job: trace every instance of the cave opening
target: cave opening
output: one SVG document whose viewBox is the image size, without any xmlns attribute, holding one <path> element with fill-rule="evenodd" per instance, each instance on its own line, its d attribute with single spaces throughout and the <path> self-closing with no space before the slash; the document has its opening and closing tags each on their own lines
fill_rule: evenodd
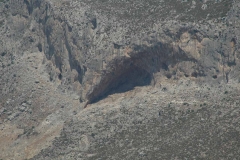
<svg viewBox="0 0 240 160">
<path fill-rule="evenodd" d="M 134 89 L 135 87 L 140 86 L 145 86 L 150 85 L 153 77 L 152 78 L 152 74 L 145 70 L 141 68 L 134 65 L 129 65 L 131 66 L 125 69 L 119 70 L 118 70 L 114 73 L 113 71 L 110 75 L 110 77 L 106 83 L 104 88 L 104 83 L 95 90 L 89 97 L 89 102 L 91 103 L 95 103 L 111 95 L 119 93 L 123 93 Z"/>
<path fill-rule="evenodd" d="M 152 82 L 156 83 L 154 76 L 155 73 L 162 71 L 168 79 L 171 79 L 173 75 L 169 70 L 170 65 L 176 65 L 180 60 L 185 61 L 189 61 L 189 58 L 180 51 L 174 55 L 170 54 L 173 50 L 166 45 L 159 43 L 155 46 L 151 47 L 144 46 L 146 47 L 140 47 L 136 46 L 136 47 L 130 58 L 124 57 L 119 57 L 111 61 L 106 67 L 108 69 L 102 72 L 102 76 L 98 84 L 94 85 L 92 89 L 89 92 L 86 97 L 89 104 L 95 103 L 111 95 L 118 93 L 123 93 L 132 90 L 136 87 L 146 86 L 151 85 Z M 184 75 L 189 78 L 190 76 L 195 77 L 202 76 L 198 72 L 194 72 L 189 75 Z"/>
</svg>

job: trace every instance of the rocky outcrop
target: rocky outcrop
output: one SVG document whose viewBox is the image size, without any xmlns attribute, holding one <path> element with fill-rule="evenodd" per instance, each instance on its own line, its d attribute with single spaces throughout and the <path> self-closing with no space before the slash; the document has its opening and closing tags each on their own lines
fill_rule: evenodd
<svg viewBox="0 0 240 160">
<path fill-rule="evenodd" d="M 96 5 L 92 2 L 88 3 L 81 2 L 61 1 L 56 2 L 54 1 L 25 1 L 17 7 L 24 8 L 23 10 L 14 7 L 10 3 L 10 9 L 13 15 L 23 16 L 29 20 L 31 35 L 35 35 L 38 40 L 36 45 L 39 51 L 44 53 L 46 57 L 45 63 L 50 63 L 52 67 L 48 68 L 49 77 L 51 81 L 61 80 L 63 91 L 65 87 L 78 93 L 83 101 L 94 101 L 109 92 L 110 88 L 116 88 L 119 84 L 124 83 L 124 76 L 127 75 L 132 65 L 138 68 L 139 72 L 146 72 L 156 84 L 157 78 L 152 78 L 163 69 L 163 74 L 169 78 L 179 79 L 181 76 L 199 78 L 204 76 L 208 79 L 229 81 L 229 76 L 233 77 L 231 70 L 235 70 L 238 65 L 237 60 L 238 53 L 237 34 L 237 28 L 230 27 L 232 23 L 237 23 L 235 17 L 231 15 L 234 11 L 228 12 L 228 17 L 223 21 L 221 16 L 225 15 L 231 5 L 230 1 L 217 2 L 213 4 L 209 2 L 199 4 L 199 2 L 191 4 L 197 8 L 191 7 L 191 10 L 200 10 L 199 6 L 204 4 L 217 9 L 213 12 L 207 9 L 204 13 L 209 13 L 206 20 L 203 13 L 196 17 L 203 22 L 198 23 L 192 21 L 193 11 L 182 11 L 182 16 L 173 20 L 176 15 L 181 15 L 179 8 L 172 8 L 176 13 L 169 15 L 162 16 L 167 18 L 161 22 L 159 17 L 155 16 L 151 17 L 151 23 L 149 22 L 147 28 L 137 27 L 145 24 L 134 24 L 137 20 L 143 23 L 148 22 L 141 19 L 149 14 L 141 11 L 142 17 L 128 15 L 126 19 L 121 16 L 121 12 L 125 9 L 117 10 L 110 18 L 101 7 L 104 3 Z M 165 12 L 166 6 L 171 8 L 173 1 L 167 2 L 158 2 L 163 5 L 159 10 L 152 8 L 154 14 Z M 140 14 L 139 10 L 136 8 L 128 14 Z M 216 15 L 223 5 L 225 5 L 222 15 Z M 113 4 L 110 2 L 106 4 L 114 7 L 108 11 L 112 13 L 115 9 Z M 184 2 L 177 7 L 187 6 L 189 2 Z M 150 9 L 153 5 L 150 1 L 146 10 Z M 139 79 L 146 77 L 144 73 Z M 136 32 L 131 30 L 136 27 Z M 135 73 L 141 76 L 142 73 Z M 144 7 L 149 2 L 145 2 Z M 228 33 L 234 31 L 234 34 Z M 32 37 L 27 37 L 31 40 Z"/>
</svg>

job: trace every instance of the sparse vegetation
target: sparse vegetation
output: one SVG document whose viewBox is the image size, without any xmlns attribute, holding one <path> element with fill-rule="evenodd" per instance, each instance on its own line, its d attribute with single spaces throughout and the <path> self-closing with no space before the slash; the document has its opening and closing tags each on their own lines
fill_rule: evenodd
<svg viewBox="0 0 240 160">
<path fill-rule="evenodd" d="M 8 53 L 6 52 L 2 52 L 1 55 L 2 57 L 6 55 Z"/>
<path fill-rule="evenodd" d="M 0 21 L 0 28 L 4 25 L 4 21 Z"/>
</svg>

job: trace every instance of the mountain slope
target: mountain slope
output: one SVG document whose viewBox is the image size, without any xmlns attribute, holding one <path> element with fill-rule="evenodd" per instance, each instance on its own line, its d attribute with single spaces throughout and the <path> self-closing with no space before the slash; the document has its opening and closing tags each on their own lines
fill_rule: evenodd
<svg viewBox="0 0 240 160">
<path fill-rule="evenodd" d="M 1 34 L 0 43 L 0 89 L 1 93 L 0 102 L 0 144 L 0 158 L 7 159 L 138 159 L 238 159 L 239 151 L 239 130 L 238 126 L 239 100 L 239 33 L 239 12 L 240 2 L 225 0 L 219 1 L 191 1 L 169 0 L 156 1 L 126 0 L 120 1 L 110 0 L 84 1 L 70 0 L 13 0 L 9 1 L 3 0 L 0 4 L 0 30 Z"/>
</svg>

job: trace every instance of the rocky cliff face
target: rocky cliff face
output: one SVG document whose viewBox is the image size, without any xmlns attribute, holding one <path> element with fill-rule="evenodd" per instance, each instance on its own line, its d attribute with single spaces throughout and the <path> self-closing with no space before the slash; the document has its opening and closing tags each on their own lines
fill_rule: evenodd
<svg viewBox="0 0 240 160">
<path fill-rule="evenodd" d="M 216 1 L 212 0 L 199 1 L 161 0 L 136 1 L 130 0 L 119 1 L 93 0 L 0 0 L 0 30 L 1 34 L 0 43 L 0 70 L 1 78 L 0 89 L 1 93 L 0 106 L 1 144 L 7 144 L 0 147 L 1 152 L 0 158 L 7 159 L 78 159 L 165 159 L 204 158 L 215 159 L 238 158 L 238 128 L 234 128 L 237 124 L 238 103 L 240 55 L 239 43 L 240 5 L 239 1 L 227 0 Z"/>
</svg>

